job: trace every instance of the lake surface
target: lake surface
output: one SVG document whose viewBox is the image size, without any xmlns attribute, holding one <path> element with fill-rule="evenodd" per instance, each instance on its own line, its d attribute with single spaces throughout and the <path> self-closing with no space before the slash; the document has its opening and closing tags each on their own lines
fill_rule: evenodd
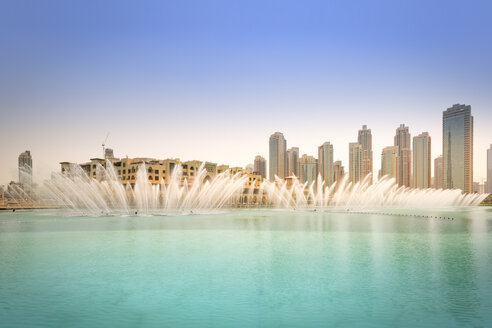
<svg viewBox="0 0 492 328">
<path fill-rule="evenodd" d="M 361 213 L 261 210 L 231 210 L 218 213 L 182 216 L 76 217 L 62 211 L 34 211 L 0 212 L 0 327 L 314 327 L 318 326 L 351 327 L 492 327 L 492 208 L 474 207 L 434 210 L 384 210 Z"/>
</svg>

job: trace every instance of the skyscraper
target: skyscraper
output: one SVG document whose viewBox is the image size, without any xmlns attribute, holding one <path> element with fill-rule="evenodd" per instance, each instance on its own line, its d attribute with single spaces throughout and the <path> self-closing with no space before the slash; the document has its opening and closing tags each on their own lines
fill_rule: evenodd
<svg viewBox="0 0 492 328">
<path fill-rule="evenodd" d="M 349 143 L 349 177 L 350 181 L 354 184 L 360 181 L 361 179 L 361 164 L 362 150 L 362 146 L 357 142 L 353 142 L 355 143 Z"/>
<path fill-rule="evenodd" d="M 391 178 L 396 178 L 397 172 L 397 164 L 398 146 L 389 146 L 384 148 L 383 149 L 381 155 L 381 171 L 380 176 L 382 177 L 387 176 Z"/>
<path fill-rule="evenodd" d="M 331 186 L 333 182 L 333 146 L 330 142 L 326 142 L 318 147 L 318 170 L 326 186 Z"/>
<path fill-rule="evenodd" d="M 460 189 L 466 193 L 472 193 L 473 189 L 473 116 L 471 116 L 471 105 L 464 105 L 456 104 L 443 112 L 443 187 L 446 189 Z"/>
<path fill-rule="evenodd" d="M 114 158 L 114 154 L 113 149 L 109 148 L 105 148 L 105 153 L 104 151 L 105 157 L 106 158 Z"/>
<path fill-rule="evenodd" d="M 372 140 L 372 136 L 371 129 L 367 129 L 367 125 L 363 125 L 361 130 L 358 131 L 358 143 L 362 146 L 361 169 L 361 178 L 363 178 L 369 174 L 371 174 L 371 182 L 372 184 L 373 163 Z"/>
<path fill-rule="evenodd" d="M 426 132 L 424 132 L 419 135 L 413 138 L 413 182 L 412 187 L 422 189 L 430 188 L 431 184 L 431 136 Z"/>
<path fill-rule="evenodd" d="M 492 193 L 492 143 L 487 151 L 487 182 L 486 180 L 487 185 L 486 192 L 488 193 Z"/>
<path fill-rule="evenodd" d="M 434 188 L 437 189 L 442 189 L 443 187 L 443 156 L 441 155 L 434 159 Z"/>
<path fill-rule="evenodd" d="M 399 186 L 405 186 L 409 187 L 411 184 L 411 136 L 409 132 L 409 128 L 402 124 L 396 130 L 396 134 L 394 138 L 394 146 L 398 146 L 397 167 L 397 172 L 396 181 Z"/>
<path fill-rule="evenodd" d="M 308 184 L 310 184 L 314 181 L 316 180 L 318 172 L 318 163 L 317 159 L 312 156 L 307 156 L 309 155 L 305 154 L 299 159 L 300 182 L 303 183 L 308 182 Z"/>
<path fill-rule="evenodd" d="M 286 147 L 287 143 L 282 133 L 280 132 L 276 132 L 270 136 L 269 143 L 269 176 L 271 181 L 275 181 L 275 174 L 280 178 L 284 178 L 286 175 L 287 158 L 286 155 Z"/>
<path fill-rule="evenodd" d="M 287 161 L 286 177 L 287 176 L 291 176 L 293 175 L 298 176 L 299 174 L 298 168 L 299 154 L 299 148 L 297 147 L 292 147 L 286 151 Z"/>
<path fill-rule="evenodd" d="M 334 175 L 333 182 L 337 182 L 342 180 L 344 176 L 345 172 L 344 173 L 344 168 L 341 161 L 336 161 L 333 163 L 333 167 Z"/>
<path fill-rule="evenodd" d="M 257 155 L 254 160 L 254 169 L 253 167 L 254 172 L 258 173 L 262 178 L 262 179 L 266 179 L 266 159 L 259 155 Z"/>
<path fill-rule="evenodd" d="M 26 150 L 26 151 L 20 154 L 18 158 L 19 183 L 24 186 L 27 185 L 32 185 L 32 169 L 33 167 L 32 158 L 31 154 L 29 150 Z"/>
</svg>

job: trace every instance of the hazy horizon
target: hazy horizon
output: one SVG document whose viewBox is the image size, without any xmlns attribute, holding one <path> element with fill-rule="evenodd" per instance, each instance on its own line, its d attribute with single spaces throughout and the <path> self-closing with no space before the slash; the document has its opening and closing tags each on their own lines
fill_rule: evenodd
<svg viewBox="0 0 492 328">
<path fill-rule="evenodd" d="M 277 130 L 284 134 L 288 147 L 299 147 L 301 155 L 305 153 L 317 157 L 317 147 L 327 140 L 334 144 L 334 157 L 348 167 L 348 143 L 357 141 L 357 132 L 364 124 L 373 131 L 374 175 L 379 171 L 381 148 L 392 145 L 396 128 L 403 123 L 409 126 L 412 137 L 425 131 L 431 134 L 433 159 L 442 153 L 442 112 L 456 103 L 471 105 L 474 118 L 474 181 L 481 182 L 486 178 L 486 150 L 492 142 L 492 44 L 489 40 L 492 27 L 488 14 L 492 8 L 486 1 L 463 1 L 394 3 L 390 1 L 366 2 L 245 2 L 131 2 L 107 1 L 98 3 L 49 1 L 45 2 L 4 1 L 0 5 L 0 69 L 1 146 L 0 185 L 18 179 L 17 158 L 25 150 L 32 151 L 35 180 L 48 178 L 51 171 L 59 171 L 59 161 L 82 162 L 102 155 L 101 143 L 110 131 L 106 147 L 113 148 L 116 156 L 195 159 L 245 167 L 258 153 L 268 159 L 268 137 Z"/>
</svg>

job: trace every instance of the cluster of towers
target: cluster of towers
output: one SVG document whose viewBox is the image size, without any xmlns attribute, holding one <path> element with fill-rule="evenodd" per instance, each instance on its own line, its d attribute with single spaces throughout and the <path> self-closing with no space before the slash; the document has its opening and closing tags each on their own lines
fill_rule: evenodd
<svg viewBox="0 0 492 328">
<path fill-rule="evenodd" d="M 442 120 L 443 134 L 442 154 L 434 160 L 434 183 L 431 179 L 431 137 L 426 131 L 412 138 L 408 126 L 401 124 L 396 130 L 393 145 L 383 148 L 381 155 L 381 168 L 378 177 L 388 176 L 395 179 L 398 185 L 417 188 L 460 189 L 467 193 L 471 193 L 473 186 L 473 116 L 471 116 L 471 106 L 456 104 L 444 111 Z M 342 178 L 345 173 L 341 161 L 334 161 L 333 144 L 327 141 L 318 147 L 318 158 L 305 154 L 299 157 L 299 148 L 295 147 L 287 149 L 287 142 L 282 132 L 275 132 L 269 138 L 269 178 L 273 181 L 275 177 L 284 178 L 295 175 L 303 182 L 314 182 L 319 174 L 326 185 L 330 185 Z M 358 132 L 358 141 L 349 143 L 349 161 L 348 166 L 349 180 L 354 184 L 365 179 L 372 184 L 373 166 L 372 133 L 364 124 Z M 266 160 L 260 156 L 256 156 L 254 163 L 254 170 L 266 179 Z"/>
</svg>

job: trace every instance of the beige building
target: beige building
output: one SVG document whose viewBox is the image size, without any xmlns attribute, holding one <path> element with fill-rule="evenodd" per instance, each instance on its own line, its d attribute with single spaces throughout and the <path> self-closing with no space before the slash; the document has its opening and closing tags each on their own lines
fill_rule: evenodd
<svg viewBox="0 0 492 328">
<path fill-rule="evenodd" d="M 425 189 L 431 187 L 431 137 L 427 132 L 423 132 L 413 138 L 413 171 L 412 175 L 413 179 L 413 188 Z"/>
<path fill-rule="evenodd" d="M 151 158 L 110 158 L 104 159 L 98 158 L 94 158 L 87 162 L 77 166 L 73 163 L 67 162 L 61 162 L 61 172 L 65 174 L 71 174 L 73 168 L 80 168 L 89 178 L 96 179 L 100 181 L 104 180 L 109 172 L 104 170 L 108 161 L 113 165 L 116 176 L 123 184 L 128 184 L 134 188 L 140 168 L 145 163 L 145 176 L 148 182 L 155 184 L 162 184 L 166 185 L 170 183 L 174 173 L 180 175 L 180 185 L 191 185 L 200 172 L 200 168 L 202 164 L 205 170 L 204 182 L 212 180 L 217 175 L 225 172 L 228 170 L 231 175 L 239 174 L 248 176 L 243 192 L 239 198 L 240 204 L 250 204 L 257 201 L 258 193 L 263 177 L 258 173 L 239 167 L 230 167 L 227 165 L 217 165 L 216 163 L 194 160 L 181 162 L 179 158 L 159 160 Z M 181 168 L 181 172 L 175 171 Z"/>
<path fill-rule="evenodd" d="M 297 147 L 292 147 L 286 151 L 287 161 L 286 176 L 294 176 L 298 177 L 299 175 L 298 165 L 299 157 L 299 148 Z"/>
<path fill-rule="evenodd" d="M 362 165 L 361 161 L 362 157 L 362 146 L 357 142 L 349 143 L 349 180 L 354 184 L 359 183 L 362 177 L 361 172 Z"/>
<path fill-rule="evenodd" d="M 320 146 L 318 148 L 318 171 L 326 186 L 332 186 L 334 177 L 333 162 L 334 162 L 333 157 L 333 145 L 329 142 L 325 142 Z"/>
<path fill-rule="evenodd" d="M 309 155 L 305 154 L 299 159 L 299 164 L 300 182 L 303 183 L 308 182 L 308 184 L 310 184 L 314 181 L 316 180 L 318 172 L 318 160 L 312 156 L 307 156 Z"/>
<path fill-rule="evenodd" d="M 336 182 L 342 181 L 343 178 L 345 174 L 344 169 L 344 168 L 341 161 L 335 161 L 333 164 L 333 169 L 334 173 L 333 177 L 333 181 Z"/>
<path fill-rule="evenodd" d="M 442 189 L 443 187 L 443 156 L 441 155 L 434 159 L 434 183 L 433 187 L 436 189 Z"/>
<path fill-rule="evenodd" d="M 372 137 L 371 129 L 367 129 L 367 125 L 363 125 L 361 130 L 358 131 L 358 143 L 362 146 L 361 161 L 361 179 L 365 178 L 369 174 L 371 174 L 371 178 L 370 183 L 372 183 L 373 165 Z"/>
<path fill-rule="evenodd" d="M 396 178 L 397 174 L 397 165 L 398 147 L 394 146 L 390 146 L 383 148 L 381 155 L 381 165 L 380 178 L 387 176 L 391 178 Z"/>
<path fill-rule="evenodd" d="M 412 167 L 411 162 L 412 162 L 411 153 L 411 136 L 409 132 L 409 128 L 402 124 L 396 130 L 396 134 L 394 138 L 394 146 L 398 146 L 397 167 L 397 172 L 396 181 L 399 186 L 411 187 L 411 171 Z"/>
<path fill-rule="evenodd" d="M 147 180 L 153 184 L 159 184 L 161 183 L 168 184 L 175 169 L 181 165 L 181 184 L 185 182 L 190 183 L 194 180 L 203 162 L 195 160 L 182 162 L 177 158 L 173 159 L 158 160 L 151 158 L 114 158 L 103 159 L 99 158 L 94 158 L 87 162 L 80 165 L 81 169 L 86 173 L 88 177 L 99 180 L 105 179 L 106 159 L 113 165 L 116 175 L 123 184 L 129 184 L 133 186 L 136 181 L 140 166 L 145 163 L 145 173 Z M 209 162 L 205 162 L 204 167 L 206 171 L 205 181 L 211 179 L 217 175 L 217 164 Z M 62 173 L 69 172 L 73 164 L 69 162 L 60 162 Z"/>
</svg>

